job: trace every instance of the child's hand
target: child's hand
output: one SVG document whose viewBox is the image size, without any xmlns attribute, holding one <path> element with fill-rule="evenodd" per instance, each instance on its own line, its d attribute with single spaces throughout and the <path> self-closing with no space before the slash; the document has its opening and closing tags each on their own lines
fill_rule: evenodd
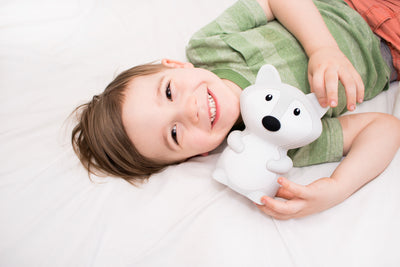
<svg viewBox="0 0 400 267">
<path fill-rule="evenodd" d="M 308 77 L 311 89 L 316 95 L 322 107 L 328 106 L 332 107 L 336 107 L 338 100 L 338 81 L 340 80 L 345 88 L 347 100 L 347 109 L 353 111 L 356 106 L 356 102 L 361 103 L 364 98 L 364 85 L 360 76 L 346 56 L 336 47 L 325 47 L 317 50 L 310 55 L 308 66 Z"/>
<path fill-rule="evenodd" d="M 325 210 L 342 202 L 347 196 L 341 192 L 341 188 L 336 180 L 327 177 L 317 180 L 310 184 L 305 186 L 294 183 L 285 178 L 281 177 L 277 180 L 281 187 L 276 196 L 287 200 L 280 200 L 265 196 L 260 200 L 266 205 L 257 205 L 260 210 L 276 219 L 283 220 L 294 218 L 302 217 Z"/>
</svg>

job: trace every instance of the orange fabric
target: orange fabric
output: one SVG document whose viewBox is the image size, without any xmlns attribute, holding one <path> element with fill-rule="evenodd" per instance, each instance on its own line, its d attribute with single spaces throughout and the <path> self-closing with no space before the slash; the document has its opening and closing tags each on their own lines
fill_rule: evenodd
<svg viewBox="0 0 400 267">
<path fill-rule="evenodd" d="M 386 41 L 391 51 L 393 59 L 393 65 L 397 72 L 399 81 L 400 79 L 400 0 L 344 0 L 347 4 L 355 10 L 364 18 L 371 28 L 373 32 Z"/>
</svg>

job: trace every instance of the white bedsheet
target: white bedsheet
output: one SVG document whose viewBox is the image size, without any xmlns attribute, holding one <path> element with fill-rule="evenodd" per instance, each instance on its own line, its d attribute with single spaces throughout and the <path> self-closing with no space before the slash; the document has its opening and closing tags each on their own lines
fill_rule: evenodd
<svg viewBox="0 0 400 267">
<path fill-rule="evenodd" d="M 261 213 L 250 201 L 212 180 L 210 176 L 217 155 L 196 158 L 178 166 L 172 166 L 161 173 L 153 176 L 147 184 L 137 188 L 120 179 L 94 177 L 95 183 L 91 182 L 73 152 L 69 142 L 71 125 L 67 117 L 76 106 L 89 100 L 93 94 L 101 92 L 116 74 L 130 66 L 166 57 L 185 60 L 184 48 L 189 36 L 235 1 L 233 0 L 173 0 L 169 1 L 153 0 L 144 1 L 112 0 L 58 0 L 0 1 L 0 266 L 302 266 L 400 266 L 399 240 L 400 236 L 400 158 L 399 153 L 384 173 L 341 204 L 324 212 L 301 219 L 277 221 Z M 400 114 L 400 102 L 395 105 L 399 84 L 393 83 L 390 89 L 371 102 L 364 103 L 357 111 L 371 110 Z M 337 163 L 291 170 L 289 178 L 304 184 L 331 173 Z"/>
</svg>

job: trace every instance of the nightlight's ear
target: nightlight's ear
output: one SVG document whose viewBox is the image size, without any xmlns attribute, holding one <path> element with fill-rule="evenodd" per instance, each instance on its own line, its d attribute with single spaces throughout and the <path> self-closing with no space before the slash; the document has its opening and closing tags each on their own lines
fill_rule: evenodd
<svg viewBox="0 0 400 267">
<path fill-rule="evenodd" d="M 263 65 L 258 72 L 256 79 L 256 84 L 260 83 L 261 84 L 272 85 L 270 86 L 281 84 L 281 79 L 279 73 L 274 66 L 267 64 L 268 65 Z"/>
<path fill-rule="evenodd" d="M 313 106 L 317 112 L 317 113 L 320 119 L 328 110 L 329 108 L 329 106 L 324 108 L 320 105 L 316 96 L 315 93 L 310 93 L 306 95 L 307 98 Z"/>
<path fill-rule="evenodd" d="M 162 59 L 161 62 L 161 64 L 167 67 L 174 68 L 192 68 L 194 67 L 193 64 L 192 64 L 188 62 L 183 62 L 175 60 L 169 59 Z"/>
</svg>

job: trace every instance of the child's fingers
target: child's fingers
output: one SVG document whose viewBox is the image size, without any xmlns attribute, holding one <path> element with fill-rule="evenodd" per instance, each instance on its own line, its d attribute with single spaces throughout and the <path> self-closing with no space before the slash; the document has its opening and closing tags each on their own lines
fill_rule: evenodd
<svg viewBox="0 0 400 267">
<path fill-rule="evenodd" d="M 365 91 L 364 83 L 360 75 L 352 66 L 353 71 L 343 72 L 349 76 L 351 76 L 351 82 L 354 84 L 355 88 L 356 95 L 356 99 L 355 101 L 359 103 L 362 103 L 364 99 L 364 95 Z M 342 81 L 343 84 L 346 88 L 346 81 Z M 343 76 L 346 77 L 348 76 Z"/>
<path fill-rule="evenodd" d="M 292 194 L 292 198 L 297 197 L 297 198 L 306 199 L 308 198 L 308 191 L 306 186 L 300 185 L 293 182 L 283 177 L 279 177 L 278 179 L 278 183 L 282 186 L 283 190 L 287 190 L 288 191 Z"/>
<path fill-rule="evenodd" d="M 325 89 L 324 76 L 322 71 L 318 71 L 308 75 L 311 92 L 315 93 L 316 96 L 321 106 L 325 107 L 328 105 L 326 91 Z"/>
<path fill-rule="evenodd" d="M 327 102 L 330 107 L 336 107 L 338 102 L 338 75 L 337 70 L 330 68 L 325 72 L 325 88 L 327 96 Z"/>
<path fill-rule="evenodd" d="M 354 111 L 356 107 L 357 97 L 357 86 L 355 81 L 352 76 L 349 75 L 351 74 L 343 74 L 341 77 L 341 81 L 345 89 L 346 96 L 347 102 L 347 109 L 350 111 Z"/>
<path fill-rule="evenodd" d="M 340 74 L 340 79 L 345 89 L 347 101 L 347 109 L 351 111 L 355 110 L 357 102 L 362 104 L 364 97 L 364 85 L 360 75 L 355 70 L 354 72 L 348 71 L 342 71 Z"/>
<path fill-rule="evenodd" d="M 356 73 L 356 77 L 357 91 L 357 101 L 358 103 L 362 103 L 364 99 L 365 91 L 364 83 L 361 77 L 358 73 Z"/>
<path fill-rule="evenodd" d="M 280 187 L 275 197 L 278 197 L 286 199 L 292 199 L 296 197 L 292 192 L 282 187 Z"/>
<path fill-rule="evenodd" d="M 267 196 L 263 196 L 261 200 L 264 205 L 264 207 L 258 207 L 267 214 L 275 218 L 279 219 L 283 219 L 292 218 L 304 208 L 305 202 L 301 200 L 292 200 L 284 201 L 271 198 Z"/>
</svg>

